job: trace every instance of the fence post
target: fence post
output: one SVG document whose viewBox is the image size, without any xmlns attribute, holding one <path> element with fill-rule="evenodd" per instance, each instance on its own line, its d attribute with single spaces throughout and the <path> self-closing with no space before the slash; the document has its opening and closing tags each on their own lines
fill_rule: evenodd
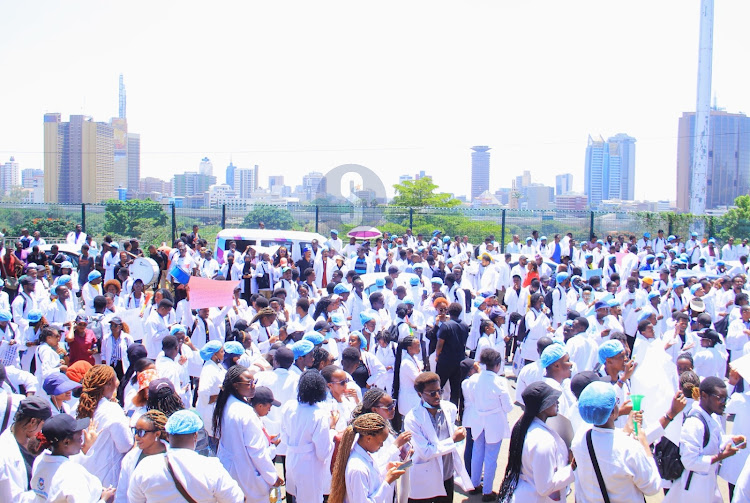
<svg viewBox="0 0 750 503">
<path fill-rule="evenodd" d="M 668 236 L 670 236 L 674 234 L 673 227 L 673 220 L 672 215 L 668 214 L 666 215 L 668 222 Z"/>
<path fill-rule="evenodd" d="M 505 243 L 506 221 L 506 209 L 502 209 L 501 220 L 501 254 L 505 249 Z"/>
<path fill-rule="evenodd" d="M 319 207 L 317 204 L 315 207 L 315 232 L 318 233 L 319 225 Z"/>
<path fill-rule="evenodd" d="M 222 204 L 221 226 L 221 227 L 223 231 L 226 227 L 226 204 Z"/>
<path fill-rule="evenodd" d="M 172 234 L 172 242 L 176 241 L 177 228 L 176 225 L 176 208 L 174 203 L 171 204 Z"/>
<path fill-rule="evenodd" d="M 594 234 L 594 212 L 592 211 L 590 211 L 590 229 L 589 240 L 593 238 Z"/>
<path fill-rule="evenodd" d="M 82 202 L 81 207 L 81 222 L 82 230 L 85 234 L 86 230 L 86 213 L 85 208 L 86 204 Z"/>
<path fill-rule="evenodd" d="M 411 207 L 409 207 L 409 229 L 413 230 L 413 208 Z"/>
</svg>

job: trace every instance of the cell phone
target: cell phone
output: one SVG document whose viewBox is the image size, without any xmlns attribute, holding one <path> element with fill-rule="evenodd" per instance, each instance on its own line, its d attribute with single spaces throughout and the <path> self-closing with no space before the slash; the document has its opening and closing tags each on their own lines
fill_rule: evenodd
<svg viewBox="0 0 750 503">
<path fill-rule="evenodd" d="M 733 441 L 734 447 L 739 448 L 744 448 L 746 444 L 746 440 L 742 440 L 744 441 L 738 443 L 734 442 Z"/>
<path fill-rule="evenodd" d="M 409 460 L 401 464 L 398 468 L 400 470 L 404 470 L 410 468 L 413 464 L 413 459 L 410 458 Z"/>
</svg>

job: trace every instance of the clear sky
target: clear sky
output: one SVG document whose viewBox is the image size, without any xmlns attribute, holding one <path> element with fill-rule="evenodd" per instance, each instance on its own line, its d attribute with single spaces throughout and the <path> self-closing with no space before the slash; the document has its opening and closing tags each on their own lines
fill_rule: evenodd
<svg viewBox="0 0 750 503">
<path fill-rule="evenodd" d="M 401 174 L 426 170 L 445 192 L 469 194 L 471 145 L 491 145 L 491 189 L 510 186 L 512 177 L 530 169 L 533 181 L 554 185 L 554 174 L 572 172 L 575 189 L 582 191 L 586 135 L 626 133 L 636 138 L 636 199 L 674 199 L 678 116 L 696 107 L 699 0 L 441 1 L 358 2 L 354 1 L 216 2 L 0 1 L 0 163 L 14 154 L 23 168 L 43 166 L 43 113 L 87 114 L 102 122 L 117 115 L 118 75 L 123 72 L 127 89 L 129 130 L 141 133 L 142 175 L 168 179 L 175 173 L 197 169 L 202 157 L 209 156 L 221 181 L 230 158 L 239 167 L 259 164 L 262 187 L 270 174 L 284 174 L 288 185 L 298 184 L 307 171 L 326 171 L 341 164 L 358 162 L 378 172 L 389 189 Z M 717 0 L 715 12 L 713 92 L 729 112 L 750 111 L 750 71 L 748 64 L 750 4 L 747 0 Z"/>
</svg>

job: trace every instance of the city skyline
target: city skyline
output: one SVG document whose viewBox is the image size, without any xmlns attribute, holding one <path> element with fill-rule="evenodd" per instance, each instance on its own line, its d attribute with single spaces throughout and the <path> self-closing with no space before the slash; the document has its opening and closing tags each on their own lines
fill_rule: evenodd
<svg viewBox="0 0 750 503">
<path fill-rule="evenodd" d="M 6 67 L 20 77 L 0 82 L 0 95 L 7 97 L 0 132 L 0 159 L 13 155 L 23 168 L 42 169 L 43 159 L 38 119 L 46 112 L 116 118 L 119 104 L 112 92 L 120 73 L 126 75 L 128 127 L 141 133 L 141 177 L 171 179 L 174 174 L 194 169 L 196 156 L 208 156 L 216 165 L 261 166 L 262 170 L 285 174 L 290 185 L 310 171 L 323 172 L 345 163 L 359 163 L 381 174 L 390 193 L 400 174 L 428 171 L 438 185 L 458 195 L 471 194 L 465 153 L 473 144 L 491 145 L 493 171 L 509 179 L 529 169 L 535 180 L 551 186 L 557 173 L 574 173 L 574 191 L 582 190 L 582 145 L 591 131 L 608 136 L 624 130 L 639 140 L 634 199 L 674 199 L 678 117 L 695 109 L 699 2 L 667 0 L 656 5 L 634 3 L 626 9 L 589 0 L 563 6 L 551 1 L 535 6 L 484 2 L 448 9 L 445 4 L 420 2 L 400 7 L 401 15 L 394 19 L 385 3 L 364 22 L 359 8 L 341 3 L 327 7 L 226 4 L 204 11 L 191 2 L 155 6 L 143 17 L 144 3 L 134 2 L 129 9 L 87 1 L 65 6 L 43 1 L 38 6 L 10 4 L 1 22 Z M 727 0 L 716 8 L 712 89 L 720 105 L 732 113 L 750 109 L 742 49 L 750 44 L 750 36 L 740 22 L 750 15 L 748 2 Z M 48 57 L 51 46 L 64 46 L 67 53 L 88 55 L 79 61 Z M 591 64 L 617 54 L 618 65 Z M 490 192 L 506 185 L 493 174 Z M 91 45 L 96 38 L 111 40 L 109 44 Z M 383 27 L 392 34 L 385 41 L 381 35 Z"/>
</svg>

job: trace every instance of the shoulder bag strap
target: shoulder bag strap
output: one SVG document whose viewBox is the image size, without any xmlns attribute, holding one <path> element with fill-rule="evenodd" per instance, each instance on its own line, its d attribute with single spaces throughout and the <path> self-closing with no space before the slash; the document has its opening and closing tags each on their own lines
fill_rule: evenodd
<svg viewBox="0 0 750 503">
<path fill-rule="evenodd" d="M 12 394 L 7 392 L 7 400 L 6 409 L 2 425 L 0 432 L 4 432 L 8 425 L 10 419 L 10 415 L 12 406 Z"/>
<path fill-rule="evenodd" d="M 594 451 L 592 439 L 592 430 L 589 430 L 586 434 L 586 440 L 589 453 L 593 464 L 600 489 L 605 503 L 610 503 L 610 501 L 604 480 Z"/>
<path fill-rule="evenodd" d="M 180 481 L 175 474 L 167 454 L 165 454 L 165 460 L 169 474 L 173 480 L 175 484 L 176 488 L 183 498 L 189 503 L 197 503 L 196 500 L 191 497 L 184 486 Z"/>
</svg>

